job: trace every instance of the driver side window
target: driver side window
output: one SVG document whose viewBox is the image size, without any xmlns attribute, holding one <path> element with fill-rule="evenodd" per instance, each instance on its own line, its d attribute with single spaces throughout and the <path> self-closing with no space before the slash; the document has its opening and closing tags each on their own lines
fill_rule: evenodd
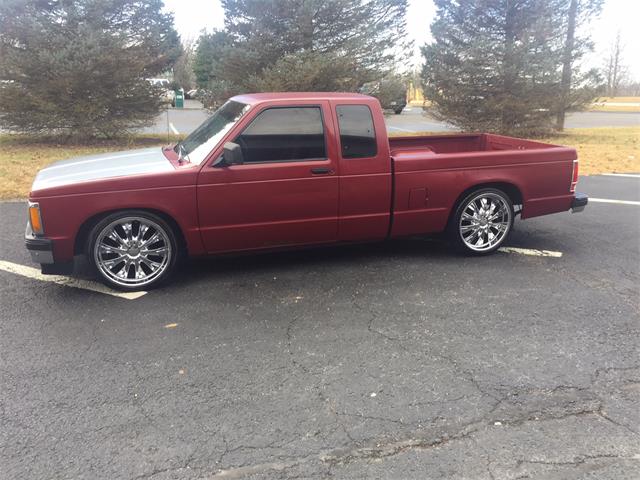
<svg viewBox="0 0 640 480">
<path fill-rule="evenodd" d="M 300 107 L 270 108 L 262 111 L 234 141 L 240 145 L 245 163 L 283 162 L 309 160 L 322 160 L 326 159 L 325 135 L 321 108 L 316 106 Z"/>
</svg>

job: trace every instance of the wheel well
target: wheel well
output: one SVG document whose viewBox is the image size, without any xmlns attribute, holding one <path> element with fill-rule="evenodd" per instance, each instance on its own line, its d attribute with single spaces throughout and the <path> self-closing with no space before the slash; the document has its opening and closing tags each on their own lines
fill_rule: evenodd
<svg viewBox="0 0 640 480">
<path fill-rule="evenodd" d="M 75 238 L 74 249 L 74 254 L 77 255 L 85 253 L 85 248 L 88 236 L 92 228 L 105 217 L 114 213 L 130 210 L 135 210 L 142 211 L 154 214 L 164 219 L 172 229 L 176 237 L 180 250 L 186 250 L 186 241 L 183 233 L 180 227 L 173 217 L 161 211 L 147 208 L 137 208 L 133 209 L 117 209 L 99 213 L 86 220 L 79 228 Z"/>
<path fill-rule="evenodd" d="M 502 182 L 492 182 L 483 184 L 475 185 L 467 189 L 460 194 L 456 200 L 449 216 L 449 221 L 453 218 L 460 202 L 471 193 L 478 190 L 486 188 L 494 188 L 503 191 L 508 195 L 514 206 L 518 205 L 523 206 L 523 199 L 522 194 L 518 187 L 510 183 Z M 520 209 L 514 208 L 516 213 L 518 213 Z"/>
</svg>

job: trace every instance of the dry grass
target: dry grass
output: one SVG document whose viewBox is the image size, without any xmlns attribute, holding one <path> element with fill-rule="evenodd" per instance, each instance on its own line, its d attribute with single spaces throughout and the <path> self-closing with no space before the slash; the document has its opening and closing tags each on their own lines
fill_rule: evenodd
<svg viewBox="0 0 640 480">
<path fill-rule="evenodd" d="M 536 140 L 561 145 L 570 146 L 576 148 L 580 161 L 580 174 L 589 175 L 604 173 L 635 173 L 640 172 L 640 127 L 620 127 L 612 128 L 568 129 L 563 133 Z M 445 132 L 416 132 L 412 135 L 438 135 Z M 392 132 L 389 136 L 403 136 L 410 135 L 403 132 Z"/>
<path fill-rule="evenodd" d="M 600 97 L 594 101 L 594 103 L 589 107 L 588 111 L 618 112 L 629 112 L 640 113 L 640 97 Z"/>
<path fill-rule="evenodd" d="M 104 141 L 99 141 L 92 145 L 60 144 L 51 139 L 36 138 L 14 135 L 0 135 L 0 199 L 8 199 L 25 198 L 28 194 L 36 172 L 53 162 L 79 156 L 112 151 L 140 148 L 156 145 L 162 145 L 167 143 L 167 136 L 137 136 L 123 139 Z"/>
<path fill-rule="evenodd" d="M 123 140 L 99 142 L 93 145 L 62 145 L 51 141 L 11 135 L 0 135 L 0 199 L 8 199 L 25 198 L 28 194 L 33 179 L 38 170 L 55 161 L 83 155 L 156 145 L 162 145 L 167 143 L 166 137 L 154 136 L 138 136 Z M 546 142 L 576 147 L 581 161 L 581 174 L 640 172 L 640 127 L 573 129 L 561 134 L 542 139 Z M 415 134 L 428 134 L 428 131 Z M 175 141 L 176 137 L 169 140 Z"/>
<path fill-rule="evenodd" d="M 640 127 L 621 127 L 614 128 L 568 129 L 565 133 L 542 139 L 542 141 L 569 146 L 576 148 L 580 161 L 580 174 L 589 175 L 604 173 L 640 173 Z"/>
<path fill-rule="evenodd" d="M 610 105 L 604 104 L 602 105 L 591 105 L 588 109 L 588 111 L 605 112 L 615 112 L 640 113 L 640 106 L 632 106 L 614 105 Z"/>
<path fill-rule="evenodd" d="M 625 103 L 640 103 L 640 97 L 636 96 L 632 96 L 626 97 L 620 96 L 618 97 L 600 97 L 595 101 L 598 102 L 604 102 Z"/>
</svg>

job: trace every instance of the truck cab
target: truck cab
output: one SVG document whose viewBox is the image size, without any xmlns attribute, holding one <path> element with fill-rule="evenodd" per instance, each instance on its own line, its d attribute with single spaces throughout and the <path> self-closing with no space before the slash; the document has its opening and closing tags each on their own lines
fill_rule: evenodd
<svg viewBox="0 0 640 480">
<path fill-rule="evenodd" d="M 253 95 L 232 100 L 251 106 L 250 112 L 236 127 L 227 140 L 211 153 L 211 167 L 201 170 L 197 185 L 198 208 L 202 238 L 206 249 L 210 253 L 303 244 L 382 239 L 387 235 L 390 223 L 392 190 L 391 161 L 384 120 L 377 102 L 371 97 L 352 95 L 313 98 L 307 94 L 301 97 Z M 230 147 L 236 149 L 239 154 L 232 162 L 225 161 Z M 270 101 L 258 103 L 263 98 Z"/>
</svg>

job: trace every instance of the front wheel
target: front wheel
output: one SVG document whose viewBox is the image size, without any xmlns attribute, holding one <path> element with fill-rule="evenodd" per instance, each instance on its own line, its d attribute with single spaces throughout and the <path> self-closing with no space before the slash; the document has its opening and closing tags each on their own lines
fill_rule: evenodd
<svg viewBox="0 0 640 480">
<path fill-rule="evenodd" d="M 161 218 L 156 215 L 142 211 L 125 211 L 111 214 L 95 225 L 88 237 L 87 255 L 100 279 L 108 285 L 120 290 L 132 291 L 155 287 L 168 279 L 176 266 L 178 254 L 176 237 L 171 227 Z"/>
<path fill-rule="evenodd" d="M 508 195 L 501 190 L 490 188 L 485 188 L 471 193 L 459 203 L 449 226 L 449 235 L 455 246 L 460 250 L 473 255 L 483 255 L 491 253 L 498 249 L 504 242 L 512 229 L 514 218 L 514 211 L 512 202 Z"/>
</svg>

